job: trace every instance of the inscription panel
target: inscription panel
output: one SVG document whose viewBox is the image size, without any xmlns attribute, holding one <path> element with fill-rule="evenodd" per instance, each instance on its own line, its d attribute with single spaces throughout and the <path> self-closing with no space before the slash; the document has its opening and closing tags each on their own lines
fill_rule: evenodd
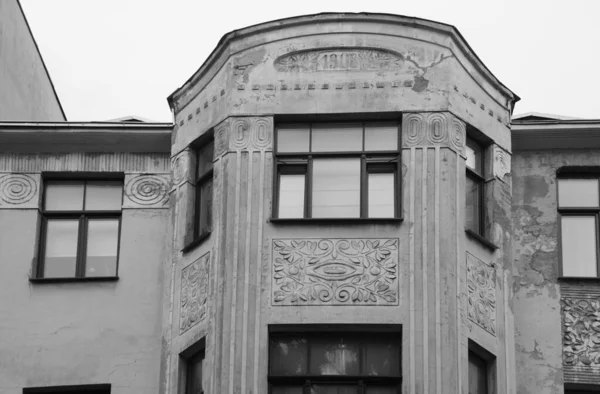
<svg viewBox="0 0 600 394">
<path fill-rule="evenodd" d="M 398 70 L 404 68 L 405 60 L 401 54 L 387 50 L 370 48 L 331 48 L 327 49 L 300 51 L 285 55 L 280 57 L 275 60 L 274 65 L 277 71 L 284 72 L 310 72 L 333 71 L 358 71 L 381 70 Z"/>
<path fill-rule="evenodd" d="M 398 239 L 274 239 L 272 246 L 272 288 L 271 301 L 272 305 L 398 305 L 399 299 L 398 262 Z"/>
<path fill-rule="evenodd" d="M 207 315 L 208 283 L 209 275 L 210 253 L 207 253 L 186 267 L 182 269 L 181 276 L 180 305 L 180 334 L 185 332 L 205 319 Z"/>
<path fill-rule="evenodd" d="M 494 336 L 496 335 L 496 276 L 495 268 L 487 264 L 471 254 L 467 252 L 467 277 L 468 299 L 468 318 L 473 322 Z"/>
</svg>

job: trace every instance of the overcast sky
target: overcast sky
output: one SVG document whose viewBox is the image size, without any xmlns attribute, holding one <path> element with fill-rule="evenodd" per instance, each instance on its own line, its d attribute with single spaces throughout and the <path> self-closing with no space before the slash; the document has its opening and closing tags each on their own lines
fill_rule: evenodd
<svg viewBox="0 0 600 394">
<path fill-rule="evenodd" d="M 216 0 L 21 0 L 22 5 L 69 121 L 92 121 L 135 115 L 158 121 L 172 121 L 166 98 L 197 70 L 225 33 L 247 26 L 279 18 L 323 12 L 378 12 L 420 17 L 454 25 L 490 70 L 507 86 L 522 98 L 514 113 L 534 111 L 600 119 L 600 0 L 415 0 L 411 1 L 345 0 L 260 1 Z"/>
</svg>

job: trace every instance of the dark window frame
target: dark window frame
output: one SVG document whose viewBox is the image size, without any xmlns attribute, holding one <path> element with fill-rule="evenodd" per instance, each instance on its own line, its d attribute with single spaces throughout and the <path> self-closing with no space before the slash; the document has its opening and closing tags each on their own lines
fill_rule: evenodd
<svg viewBox="0 0 600 394">
<path fill-rule="evenodd" d="M 396 389 L 398 394 L 401 394 L 403 376 L 402 369 L 402 342 L 401 333 L 396 331 L 387 331 L 342 330 L 333 330 L 330 326 L 326 330 L 315 331 L 311 330 L 269 331 L 268 365 L 268 376 L 269 394 L 273 393 L 273 388 L 279 386 L 302 386 L 302 394 L 310 394 L 312 383 L 335 384 L 350 383 L 358 387 L 358 394 L 364 394 L 367 387 L 383 386 Z M 359 354 L 360 362 L 363 368 L 365 347 L 372 335 L 386 335 L 395 340 L 399 351 L 399 372 L 397 376 L 344 375 L 271 375 L 271 366 L 274 361 L 271 351 L 271 341 L 272 337 L 281 338 L 303 337 L 307 339 L 329 337 L 333 339 L 343 336 L 359 340 Z M 310 347 L 307 347 L 307 374 L 310 370 Z"/>
<path fill-rule="evenodd" d="M 284 121 L 276 123 L 274 135 L 273 187 L 271 221 L 275 222 L 282 221 L 298 222 L 335 221 L 343 222 L 354 221 L 389 221 L 402 220 L 402 123 L 400 118 L 395 118 L 383 120 L 371 120 L 367 119 L 355 120 L 334 119 Z M 314 158 L 360 158 L 360 204 L 358 217 L 312 217 L 312 200 L 313 170 L 312 166 Z M 312 152 L 312 130 L 314 124 L 341 124 L 339 123 L 358 124 L 362 125 L 362 150 L 351 151 Z M 389 217 L 368 217 L 368 177 L 372 169 L 385 164 L 389 170 L 384 173 L 391 173 L 394 177 L 394 215 Z M 280 177 L 283 174 L 305 174 L 304 197 L 304 215 L 300 218 L 279 218 Z M 365 125 L 374 123 L 391 124 L 397 124 L 397 150 L 365 151 Z M 278 131 L 281 126 L 292 126 L 295 125 L 309 126 L 309 147 L 308 152 L 278 152 Z M 386 158 L 391 160 L 383 162 Z"/>
<path fill-rule="evenodd" d="M 481 171 L 479 172 L 465 164 L 467 178 L 472 180 L 477 186 L 478 190 L 478 217 L 477 229 L 465 227 L 467 231 L 477 236 L 485 238 L 485 185 L 486 181 L 485 174 L 486 169 L 485 164 L 485 159 L 487 147 L 483 144 L 470 136 L 467 136 L 467 147 L 469 143 L 474 144 L 479 148 L 480 156 L 478 159 Z"/>
<path fill-rule="evenodd" d="M 497 394 L 497 373 L 496 356 L 471 339 L 468 339 L 468 351 L 467 358 L 469 358 L 472 354 L 478 358 L 485 362 L 486 372 L 486 388 L 487 394 Z M 469 378 L 467 375 L 467 383 Z"/>
<path fill-rule="evenodd" d="M 38 211 L 40 219 L 40 226 L 38 254 L 31 281 L 35 282 L 84 281 L 118 280 L 122 223 L 122 202 L 124 190 L 124 177 L 123 173 L 107 174 L 102 173 L 72 177 L 67 174 L 55 174 L 43 175 L 43 189 L 41 205 Z M 77 247 L 75 276 L 61 277 L 44 277 L 48 219 L 55 220 L 71 220 L 78 219 L 78 226 Z M 107 276 L 85 276 L 86 258 L 89 219 L 118 219 L 116 264 L 115 269 L 115 275 Z M 54 210 L 46 211 L 46 192 L 48 183 L 56 181 L 83 183 L 82 210 L 66 210 L 62 211 Z M 101 181 L 112 182 L 116 181 L 121 182 L 122 189 L 121 198 L 121 206 L 119 210 L 86 210 L 85 205 L 88 182 L 103 182 Z"/>
<path fill-rule="evenodd" d="M 598 180 L 599 194 L 600 197 L 600 173 L 596 172 L 590 172 L 587 167 L 582 167 L 581 172 L 574 169 L 570 171 L 558 171 L 556 181 L 556 201 L 558 221 L 558 234 L 559 274 L 560 279 L 567 279 L 579 280 L 577 279 L 589 280 L 600 279 L 600 200 L 597 207 L 561 207 L 559 199 L 559 184 L 560 180 L 591 179 Z M 596 239 L 596 276 L 564 276 L 563 245 L 563 239 L 562 220 L 563 216 L 593 217 L 595 221 Z"/>
<path fill-rule="evenodd" d="M 23 388 L 22 394 L 61 394 L 76 393 L 103 394 L 110 394 L 111 390 L 111 384 L 91 384 L 89 385 L 77 385 L 63 386 L 41 387 L 37 387 Z"/>
<path fill-rule="evenodd" d="M 201 363 L 205 363 L 206 351 L 206 338 L 204 337 L 180 353 L 180 388 L 177 393 L 184 394 L 190 394 L 188 390 L 189 389 L 192 377 L 193 365 L 195 365 L 191 363 L 199 359 Z M 204 388 L 203 386 L 201 394 L 205 392 Z"/>
</svg>

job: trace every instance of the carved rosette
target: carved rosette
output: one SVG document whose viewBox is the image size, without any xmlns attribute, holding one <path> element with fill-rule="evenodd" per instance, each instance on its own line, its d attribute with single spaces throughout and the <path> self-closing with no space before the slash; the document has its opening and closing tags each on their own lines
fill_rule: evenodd
<svg viewBox="0 0 600 394">
<path fill-rule="evenodd" d="M 496 335 L 496 275 L 495 268 L 487 264 L 471 254 L 467 252 L 467 274 L 468 306 L 467 313 L 470 320 L 494 336 Z"/>
<path fill-rule="evenodd" d="M 125 179 L 125 191 L 123 201 L 123 208 L 166 208 L 169 197 L 170 180 L 168 175 L 164 174 L 126 174 Z"/>
<path fill-rule="evenodd" d="M 451 114 L 446 112 L 435 112 L 431 113 L 408 113 L 403 116 L 403 148 L 422 147 L 431 147 L 438 146 L 451 148 L 461 154 L 463 153 L 466 139 L 465 125 Z"/>
<path fill-rule="evenodd" d="M 509 174 L 511 170 L 511 158 L 510 154 L 498 146 L 494 144 L 493 151 L 493 159 L 494 157 L 493 171 L 495 176 L 502 180 L 506 174 Z"/>
<path fill-rule="evenodd" d="M 398 239 L 273 239 L 272 289 L 271 300 L 272 305 L 399 305 L 398 260 Z"/>
<path fill-rule="evenodd" d="M 209 285 L 208 286 L 209 276 L 210 253 L 207 253 L 191 264 L 182 269 L 181 275 L 180 306 L 180 333 L 182 334 L 205 319 L 207 315 L 207 305 Z"/>
<path fill-rule="evenodd" d="M 39 184 L 40 178 L 39 174 L 27 174 L 12 173 L 8 174 L 0 174 L 0 208 L 38 208 L 39 192 Z"/>
<path fill-rule="evenodd" d="M 587 372 L 600 376 L 600 297 L 596 298 L 579 298 L 563 297 L 561 301 L 563 336 L 563 362 L 566 369 L 584 368 Z"/>
</svg>

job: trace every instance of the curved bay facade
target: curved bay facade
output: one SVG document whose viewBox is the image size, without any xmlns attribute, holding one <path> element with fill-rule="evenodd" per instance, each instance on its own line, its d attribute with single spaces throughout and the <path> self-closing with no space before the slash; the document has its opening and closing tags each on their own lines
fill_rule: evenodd
<svg viewBox="0 0 600 394">
<path fill-rule="evenodd" d="M 516 392 L 515 350 L 512 305 L 511 238 L 510 121 L 516 97 L 483 65 L 454 27 L 426 20 L 379 14 L 323 14 L 279 20 L 238 30 L 225 35 L 203 66 L 168 99 L 176 117 L 171 149 L 173 184 L 170 198 L 173 227 L 172 260 L 164 265 L 163 342 L 161 366 L 161 392 L 176 393 L 189 382 L 197 354 L 203 358 L 201 383 L 206 393 L 289 393 L 312 392 L 423 393 L 466 392 L 472 386 L 499 393 Z"/>
</svg>

